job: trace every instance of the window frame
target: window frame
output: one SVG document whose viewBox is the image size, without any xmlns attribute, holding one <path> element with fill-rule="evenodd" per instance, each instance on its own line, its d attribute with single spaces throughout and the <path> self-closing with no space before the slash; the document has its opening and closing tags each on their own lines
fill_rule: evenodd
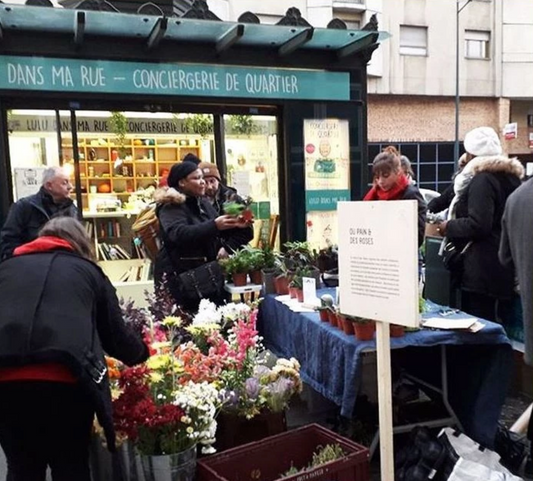
<svg viewBox="0 0 533 481">
<path fill-rule="evenodd" d="M 491 60 L 491 31 L 479 30 L 465 29 L 464 34 L 464 58 L 471 60 Z M 471 53 L 473 49 L 469 48 L 469 45 L 477 45 L 481 56 L 472 55 Z"/>
<path fill-rule="evenodd" d="M 429 41 L 428 32 L 428 27 L 423 25 L 400 25 L 399 48 L 399 55 L 427 57 L 429 50 L 428 45 Z M 408 30 L 406 29 L 411 29 L 412 33 L 417 32 L 424 32 L 425 45 L 417 44 L 416 40 L 407 42 L 404 36 L 402 39 L 402 33 L 406 33 Z"/>
</svg>

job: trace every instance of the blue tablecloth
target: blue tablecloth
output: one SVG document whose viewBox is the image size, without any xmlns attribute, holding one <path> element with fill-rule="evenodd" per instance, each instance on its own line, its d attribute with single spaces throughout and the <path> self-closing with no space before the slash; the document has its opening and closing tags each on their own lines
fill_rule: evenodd
<svg viewBox="0 0 533 481">
<path fill-rule="evenodd" d="M 366 350 L 375 350 L 375 341 L 359 341 L 352 335 L 348 336 L 341 330 L 319 320 L 319 313 L 296 313 L 269 294 L 261 303 L 258 324 L 258 328 L 267 348 L 280 357 L 296 357 L 301 364 L 301 378 L 318 392 L 341 407 L 341 416 L 349 417 L 353 415 L 357 394 L 360 388 L 362 363 L 360 353 Z M 503 328 L 498 324 L 481 320 L 486 326 L 477 333 L 424 329 L 408 333 L 402 338 L 391 338 L 391 349 L 447 345 L 460 346 L 459 355 L 465 354 L 465 363 L 454 364 L 454 369 L 449 369 L 450 401 L 467 434 L 486 446 L 491 447 L 504 399 L 512 365 L 512 348 Z M 440 306 L 430 303 L 428 312 L 424 316 L 433 316 Z M 485 347 L 484 352 L 478 356 L 474 347 Z M 433 365 L 432 370 L 440 372 L 440 365 Z M 332 291 L 320 290 L 319 295 Z"/>
</svg>

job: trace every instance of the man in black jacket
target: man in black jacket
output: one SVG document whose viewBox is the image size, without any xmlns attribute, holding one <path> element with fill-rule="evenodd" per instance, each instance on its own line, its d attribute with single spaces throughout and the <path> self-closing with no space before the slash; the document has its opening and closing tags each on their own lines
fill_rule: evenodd
<svg viewBox="0 0 533 481">
<path fill-rule="evenodd" d="M 62 167 L 50 167 L 44 171 L 42 185 L 38 193 L 20 199 L 11 206 L 8 216 L 0 234 L 0 259 L 11 257 L 15 248 L 37 238 L 39 230 L 52 218 L 63 216 L 77 218 L 78 211 L 69 195 L 73 189 L 68 175 Z"/>
<path fill-rule="evenodd" d="M 222 184 L 218 167 L 214 164 L 206 162 L 200 162 L 199 167 L 202 171 L 206 185 L 205 196 L 215 209 L 219 215 L 224 215 L 224 202 L 231 202 L 244 203 L 244 200 L 240 197 L 235 189 Z M 226 243 L 224 249 L 227 247 L 231 250 L 235 250 L 242 247 L 252 240 L 253 236 L 253 226 L 247 228 L 234 231 Z"/>
</svg>

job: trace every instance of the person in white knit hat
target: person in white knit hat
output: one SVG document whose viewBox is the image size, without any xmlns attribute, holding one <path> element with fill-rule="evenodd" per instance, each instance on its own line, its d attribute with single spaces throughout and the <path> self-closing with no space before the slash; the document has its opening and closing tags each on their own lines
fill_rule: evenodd
<svg viewBox="0 0 533 481">
<path fill-rule="evenodd" d="M 514 274 L 512 270 L 501 265 L 498 259 L 498 251 L 501 235 L 501 221 L 507 197 L 520 185 L 524 172 L 522 164 L 516 159 L 510 159 L 502 154 L 502 148 L 497 134 L 491 127 L 479 127 L 467 133 L 463 142 L 469 161 L 454 181 L 455 196 L 449 208 L 448 220 L 438 225 L 440 231 L 458 252 L 464 253 L 452 272 L 452 276 L 460 291 L 460 307 L 465 311 L 475 316 L 494 321 L 499 320 L 505 307 L 505 301 L 512 298 L 514 293 Z"/>
</svg>

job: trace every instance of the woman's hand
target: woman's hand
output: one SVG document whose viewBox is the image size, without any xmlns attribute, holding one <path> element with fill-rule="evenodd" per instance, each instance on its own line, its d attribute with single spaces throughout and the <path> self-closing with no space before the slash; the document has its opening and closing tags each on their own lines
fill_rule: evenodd
<svg viewBox="0 0 533 481">
<path fill-rule="evenodd" d="M 221 259 L 225 259 L 229 257 L 229 254 L 224 247 L 221 247 L 218 252 L 217 256 L 217 260 Z"/>
<path fill-rule="evenodd" d="M 439 224 L 438 223 L 437 232 L 444 237 L 445 235 L 446 237 L 447 229 L 447 221 L 444 221 Z"/>
<path fill-rule="evenodd" d="M 237 217 L 236 216 L 226 215 L 221 215 L 215 219 L 215 223 L 218 230 L 222 231 L 224 230 L 228 230 L 234 228 L 239 227 L 239 221 Z"/>
</svg>

